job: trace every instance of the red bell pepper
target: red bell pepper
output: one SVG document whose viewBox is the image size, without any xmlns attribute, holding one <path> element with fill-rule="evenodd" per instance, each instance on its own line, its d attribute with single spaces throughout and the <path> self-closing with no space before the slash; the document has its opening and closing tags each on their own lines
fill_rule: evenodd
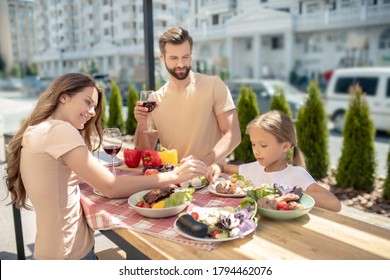
<svg viewBox="0 0 390 280">
<path fill-rule="evenodd" d="M 162 164 L 162 160 L 161 159 L 158 151 L 152 150 L 146 150 L 142 156 L 142 160 L 143 164 L 144 167 L 152 165 L 152 166 L 157 167 L 161 165 Z"/>
<path fill-rule="evenodd" d="M 123 154 L 124 152 L 124 161 L 127 167 L 134 168 L 138 167 L 142 156 L 142 150 L 137 148 L 133 149 L 125 148 Z"/>
</svg>

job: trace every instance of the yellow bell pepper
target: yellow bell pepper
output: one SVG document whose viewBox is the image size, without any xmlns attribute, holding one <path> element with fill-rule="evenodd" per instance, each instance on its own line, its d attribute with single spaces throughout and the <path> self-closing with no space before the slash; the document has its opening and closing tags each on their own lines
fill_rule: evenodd
<svg viewBox="0 0 390 280">
<path fill-rule="evenodd" d="M 162 164 L 173 164 L 175 167 L 178 163 L 178 154 L 176 149 L 171 149 L 169 150 L 161 146 L 159 154 L 162 161 Z"/>
</svg>

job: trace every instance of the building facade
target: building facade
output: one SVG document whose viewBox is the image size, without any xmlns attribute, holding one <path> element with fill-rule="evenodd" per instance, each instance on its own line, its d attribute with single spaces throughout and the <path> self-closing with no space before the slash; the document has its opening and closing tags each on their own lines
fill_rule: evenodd
<svg viewBox="0 0 390 280">
<path fill-rule="evenodd" d="M 390 66 L 390 0 L 173 0 L 153 0 L 153 18 L 156 80 L 167 76 L 164 66 L 159 62 L 158 37 L 168 26 L 181 25 L 189 30 L 194 39 L 193 68 L 203 72 L 219 75 L 224 74 L 224 78 L 256 78 L 273 77 L 298 83 L 304 83 L 313 78 L 321 78 L 324 73 L 340 67 L 371 65 L 380 66 Z M 42 76 L 57 76 L 67 72 L 86 70 L 93 60 L 101 73 L 107 73 L 118 80 L 132 80 L 136 82 L 143 82 L 145 78 L 144 27 L 143 0 L 38 0 L 32 1 L 0 0 L 0 8 L 2 27 L 8 23 L 10 32 L 1 32 L 1 41 L 2 52 L 10 52 L 10 45 L 13 52 L 12 59 L 19 61 L 27 58 L 22 53 L 23 49 L 29 47 L 31 53 L 27 60 L 38 62 Z M 29 31 L 19 31 L 19 34 L 29 34 L 29 38 L 22 40 L 17 44 L 3 43 L 11 41 L 13 30 L 19 30 L 18 25 L 23 18 Z M 33 24 L 29 18 L 32 14 L 25 12 L 25 17 L 18 15 L 22 5 L 33 8 Z M 5 2 L 9 11 L 7 15 L 15 16 L 13 20 L 3 18 Z"/>
<path fill-rule="evenodd" d="M 144 35 L 143 0 L 101 0 L 97 1 L 91 0 L 36 0 L 35 27 L 40 31 L 36 33 L 37 47 L 37 52 L 34 58 L 40 65 L 40 69 L 43 75 L 59 75 L 66 72 L 77 71 L 87 68 L 93 60 L 98 67 L 100 72 L 105 73 L 120 80 L 131 78 L 141 82 L 144 78 Z M 188 0 L 158 0 L 153 2 L 153 22 L 155 38 L 154 49 L 157 45 L 158 35 L 169 26 L 183 23 L 188 17 Z"/>
<path fill-rule="evenodd" d="M 195 57 L 202 62 L 203 67 L 216 73 L 228 71 L 230 78 L 252 78 L 273 77 L 285 80 L 321 78 L 324 72 L 341 67 L 347 67 L 372 65 L 381 66 L 390 66 L 390 0 L 269 0 L 249 1 L 198 0 L 192 11 L 193 20 L 190 29 L 195 41 Z"/>
<path fill-rule="evenodd" d="M 0 22 L 1 26 L 0 39 L 0 53 L 5 64 L 7 73 L 12 67 L 15 63 L 28 63 L 32 62 L 35 51 L 34 29 L 33 18 L 33 8 L 34 4 L 30 1 L 8 0 L 0 0 Z"/>
</svg>

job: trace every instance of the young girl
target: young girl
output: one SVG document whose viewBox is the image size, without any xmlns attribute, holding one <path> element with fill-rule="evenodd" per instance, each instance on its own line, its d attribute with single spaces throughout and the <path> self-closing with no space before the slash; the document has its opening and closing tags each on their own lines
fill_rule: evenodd
<svg viewBox="0 0 390 280">
<path fill-rule="evenodd" d="M 183 182 L 196 176 L 205 175 L 207 168 L 204 163 L 196 160 L 188 160 L 172 172 L 163 173 L 153 176 L 115 176 L 94 157 L 90 151 L 98 149 L 102 141 L 101 117 L 102 113 L 102 93 L 91 78 L 81 73 L 71 73 L 62 76 L 55 80 L 39 99 L 35 108 L 30 116 L 24 123 L 9 145 L 10 150 L 6 178 L 6 183 L 12 199 L 10 203 L 15 203 L 16 207 L 30 208 L 27 202 L 29 198 L 36 213 L 36 220 L 37 230 L 34 254 L 34 259 L 97 259 L 94 250 L 94 237 L 93 232 L 87 225 L 80 203 L 80 191 L 77 178 L 80 178 L 92 186 L 98 191 L 110 198 L 127 197 L 139 191 L 156 187 Z"/>
<path fill-rule="evenodd" d="M 245 179 L 250 180 L 257 186 L 266 183 L 275 183 L 284 185 L 301 187 L 303 191 L 314 198 L 316 206 L 337 212 L 341 210 L 341 205 L 338 199 L 330 192 L 317 184 L 310 174 L 306 171 L 304 157 L 297 145 L 295 130 L 294 126 L 290 118 L 282 112 L 274 110 L 258 116 L 247 125 L 246 133 L 250 136 L 253 152 L 257 161 L 248 164 L 236 165 L 212 166 L 216 171 L 216 176 L 221 172 L 229 174 L 237 173 L 244 176 Z M 287 164 L 286 159 L 286 153 L 293 148 L 293 161 L 292 165 Z"/>
</svg>

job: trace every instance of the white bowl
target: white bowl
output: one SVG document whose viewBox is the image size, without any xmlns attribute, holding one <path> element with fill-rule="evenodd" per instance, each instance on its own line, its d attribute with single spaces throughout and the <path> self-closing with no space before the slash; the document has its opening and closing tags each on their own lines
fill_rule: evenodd
<svg viewBox="0 0 390 280">
<path fill-rule="evenodd" d="M 166 208 L 144 208 L 136 206 L 137 202 L 143 199 L 143 196 L 151 190 L 145 190 L 147 191 L 142 191 L 137 193 L 130 196 L 128 200 L 128 204 L 136 211 L 141 215 L 152 218 L 163 218 L 177 215 L 181 212 L 189 205 L 190 201 L 186 203 L 177 206 Z"/>
<path fill-rule="evenodd" d="M 300 200 L 304 207 L 303 209 L 295 210 L 289 210 L 285 211 L 281 210 L 274 210 L 262 208 L 259 207 L 258 210 L 260 214 L 260 216 L 265 216 L 272 219 L 277 220 L 291 220 L 302 216 L 306 214 L 314 207 L 315 203 L 314 199 L 310 196 L 306 194 L 303 194 Z"/>
</svg>

